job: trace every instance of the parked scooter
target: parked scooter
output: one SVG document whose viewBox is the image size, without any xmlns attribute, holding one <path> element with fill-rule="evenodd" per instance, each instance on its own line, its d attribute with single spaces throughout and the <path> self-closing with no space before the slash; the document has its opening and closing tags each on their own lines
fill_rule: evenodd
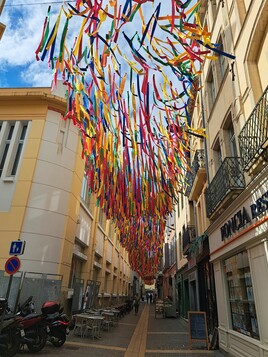
<svg viewBox="0 0 268 357">
<path fill-rule="evenodd" d="M 47 340 L 47 336 L 46 327 L 47 324 L 45 318 L 42 314 L 35 314 L 34 309 L 33 297 L 31 295 L 19 308 L 19 310 L 16 315 L 18 319 L 23 327 L 25 334 L 25 336 L 21 338 L 21 350 L 26 344 L 30 352 L 38 352 L 43 349 L 46 344 Z"/>
<path fill-rule="evenodd" d="M 56 302 L 52 301 L 48 301 L 43 304 L 41 310 L 43 315 L 46 316 L 47 328 L 47 340 L 51 343 L 56 347 L 60 347 L 64 344 L 66 340 L 66 336 L 69 332 L 70 321 L 66 314 L 63 313 L 63 308 Z"/>
<path fill-rule="evenodd" d="M 13 357 L 19 351 L 22 337 L 24 338 L 25 333 L 19 321 L 14 317 L 8 317 L 6 320 L 6 312 L 8 308 L 7 300 L 4 298 L 0 298 L 0 357 Z"/>
<path fill-rule="evenodd" d="M 66 337 L 69 333 L 69 327 L 70 323 L 69 319 L 66 314 L 63 313 L 63 309 L 58 302 L 52 301 L 46 301 L 42 306 L 41 310 L 42 314 L 38 316 L 42 317 L 44 329 L 46 330 L 47 336 L 47 340 L 51 343 L 56 347 L 60 347 L 66 342 Z M 31 295 L 26 301 L 20 308 L 20 315 L 23 316 L 37 316 L 35 313 L 34 304 L 33 300 Z"/>
</svg>

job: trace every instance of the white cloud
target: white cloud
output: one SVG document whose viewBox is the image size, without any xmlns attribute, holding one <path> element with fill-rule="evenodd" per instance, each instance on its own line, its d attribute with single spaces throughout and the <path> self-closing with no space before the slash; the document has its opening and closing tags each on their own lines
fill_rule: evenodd
<svg viewBox="0 0 268 357">
<path fill-rule="evenodd" d="M 20 4 L 31 2 L 35 6 L 7 6 L 11 3 L 6 2 L 0 21 L 6 25 L 6 29 L 0 43 L 0 69 L 4 77 L 6 70 L 10 77 L 16 70 L 18 81 L 22 81 L 23 85 L 37 86 L 50 85 L 52 78 L 52 73 L 47 64 L 47 58 L 42 62 L 36 62 L 35 53 L 41 38 L 44 21 L 47 14 L 48 5 L 37 5 L 34 0 L 19 0 Z M 74 16 L 69 23 L 68 40 L 68 48 L 72 47 L 75 36 L 78 36 L 80 25 L 77 21 L 81 22 L 81 17 Z M 136 32 L 141 33 L 141 25 L 138 13 L 132 22 L 125 25 L 122 29 L 131 38 Z M 153 5 L 151 2 L 144 4 L 143 8 L 144 17 L 148 20 L 161 0 L 156 0 Z M 128 45 L 125 41 L 121 33 L 119 37 L 120 48 L 125 55 L 132 61 L 134 61 Z M 50 30 L 53 26 L 61 4 L 53 4 L 53 0 L 51 3 L 51 21 Z M 110 28 L 111 21 L 108 17 L 106 22 L 102 24 L 100 32 L 105 39 L 105 35 Z M 58 32 L 57 46 L 59 43 L 62 31 L 61 29 L 65 20 L 65 16 L 63 14 L 60 28 Z M 167 3 L 162 8 L 163 13 L 167 14 L 170 9 L 170 2 L 166 0 Z M 123 71 L 128 69 L 124 60 L 120 59 Z M 84 36 L 84 45 L 87 36 Z M 123 0 L 118 1 L 124 4 Z M 3 84 L 5 80 L 1 78 Z M 138 69 L 141 66 L 137 65 Z M 100 47 L 102 45 L 100 40 Z M 57 56 L 57 49 L 55 53 Z"/>
<path fill-rule="evenodd" d="M 44 6 L 34 5 L 36 6 L 8 6 L 7 2 L 1 17 L 1 22 L 6 25 L 6 29 L 0 43 L 0 65 L 2 77 L 7 73 L 10 77 L 14 76 L 14 71 L 21 73 L 16 77 L 18 84 L 23 79 L 25 85 L 34 86 L 50 86 L 52 76 L 50 71 L 47 67 L 47 63 L 36 62 L 35 53 L 41 38 L 44 20 L 47 14 L 47 9 L 48 5 Z M 59 4 L 53 5 L 53 12 L 51 18 L 51 23 L 54 24 L 55 18 L 59 8 Z M 0 84 L 4 85 L 7 80 L 2 79 Z M 20 1 L 20 3 L 29 3 L 29 1 Z"/>
<path fill-rule="evenodd" d="M 30 8 L 26 7 L 19 11 L 10 7 L 5 7 L 3 12 L 4 16 L 2 21 L 6 24 L 6 29 L 0 43 L 0 63 L 2 63 L 13 66 L 27 64 L 35 60 L 35 51 L 41 38 L 42 24 L 44 21 L 46 11 L 44 6 L 35 6 Z"/>
<path fill-rule="evenodd" d="M 48 68 L 46 63 L 40 62 L 35 61 L 21 71 L 21 77 L 25 82 L 30 84 L 34 87 L 50 87 L 52 80 L 52 73 L 50 69 Z"/>
</svg>

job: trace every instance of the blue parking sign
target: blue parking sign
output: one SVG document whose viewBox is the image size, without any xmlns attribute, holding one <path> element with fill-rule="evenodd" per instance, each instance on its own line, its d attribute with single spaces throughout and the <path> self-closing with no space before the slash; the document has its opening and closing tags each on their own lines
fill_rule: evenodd
<svg viewBox="0 0 268 357">
<path fill-rule="evenodd" d="M 10 247 L 9 255 L 22 255 L 24 251 L 25 243 L 25 241 L 21 241 L 19 240 L 17 241 L 12 241 Z"/>
</svg>

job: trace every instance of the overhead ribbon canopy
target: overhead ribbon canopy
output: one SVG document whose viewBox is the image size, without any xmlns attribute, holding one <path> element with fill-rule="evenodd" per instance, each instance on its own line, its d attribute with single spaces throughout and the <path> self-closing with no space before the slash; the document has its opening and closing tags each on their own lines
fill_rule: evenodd
<svg viewBox="0 0 268 357">
<path fill-rule="evenodd" d="M 155 276 L 162 255 L 166 222 L 180 193 L 185 193 L 185 175 L 188 168 L 189 150 L 189 142 L 191 135 L 204 136 L 203 128 L 192 128 L 187 105 L 195 92 L 199 90 L 196 79 L 200 73 L 200 68 L 205 59 L 216 59 L 219 54 L 234 58 L 230 55 L 222 52 L 217 44 L 210 43 L 210 34 L 206 27 L 202 27 L 197 14 L 199 3 L 191 0 L 167 0 L 163 1 L 143 0 L 77 0 L 75 4 L 63 3 L 55 23 L 51 28 L 50 7 L 44 25 L 41 41 L 36 51 L 36 58 L 43 61 L 46 57 L 53 72 L 53 87 L 61 78 L 66 86 L 67 104 L 64 120 L 71 120 L 80 130 L 89 188 L 97 196 L 97 203 L 115 224 L 121 244 L 128 251 L 131 267 L 145 279 L 150 280 Z M 77 31 L 71 47 L 67 46 L 68 32 L 73 20 Z"/>
</svg>

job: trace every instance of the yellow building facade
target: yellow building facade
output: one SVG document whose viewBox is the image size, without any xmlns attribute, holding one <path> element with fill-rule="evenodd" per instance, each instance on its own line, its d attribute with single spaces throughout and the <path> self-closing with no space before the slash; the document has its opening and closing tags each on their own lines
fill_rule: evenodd
<svg viewBox="0 0 268 357">
<path fill-rule="evenodd" d="M 65 303 L 72 300 L 78 286 L 83 296 L 88 282 L 98 282 L 97 299 L 96 304 L 108 304 L 126 299 L 130 293 L 132 277 L 127 252 L 120 246 L 112 223 L 106 220 L 105 216 L 96 205 L 93 196 L 89 196 L 84 171 L 84 162 L 81 157 L 82 149 L 77 128 L 69 121 L 63 121 L 62 116 L 65 112 L 64 88 L 59 83 L 58 88 L 51 92 L 50 88 L 16 88 L 0 89 L 0 238 L 1 242 L 0 261 L 0 270 L 4 271 L 5 263 L 9 257 L 11 242 L 19 240 L 26 242 L 24 252 L 20 257 L 22 271 L 61 277 L 61 300 Z M 82 301 L 76 301 L 76 307 L 80 307 Z M 28 293 L 34 295 L 34 291 Z"/>
</svg>

